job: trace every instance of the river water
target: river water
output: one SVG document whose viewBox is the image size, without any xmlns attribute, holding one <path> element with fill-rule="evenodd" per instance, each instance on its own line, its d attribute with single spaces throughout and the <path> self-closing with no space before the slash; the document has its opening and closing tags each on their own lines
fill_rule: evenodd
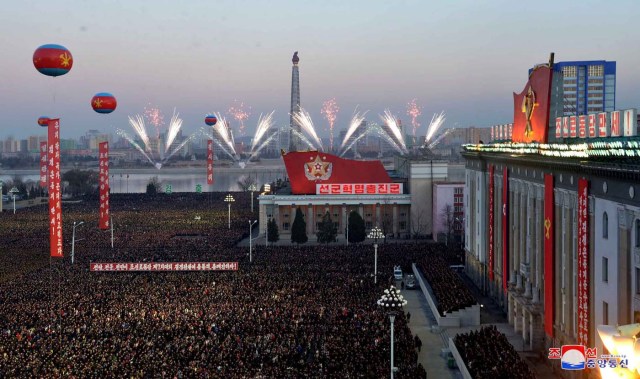
<svg viewBox="0 0 640 379">
<path fill-rule="evenodd" d="M 196 192 L 196 186 L 201 184 L 202 192 L 213 192 L 236 191 L 240 190 L 239 181 L 248 176 L 254 178 L 259 188 L 263 184 L 272 182 L 280 178 L 284 179 L 287 175 L 283 165 L 249 165 L 244 169 L 237 167 L 214 167 L 214 183 L 207 186 L 206 167 L 184 168 L 140 169 L 110 169 L 110 179 L 111 193 L 144 193 L 151 178 L 157 177 L 163 193 L 170 184 L 172 192 Z M 24 182 L 39 182 L 39 170 L 3 170 L 0 174 L 0 180 L 6 183 L 12 181 L 15 176 L 19 176 Z"/>
</svg>

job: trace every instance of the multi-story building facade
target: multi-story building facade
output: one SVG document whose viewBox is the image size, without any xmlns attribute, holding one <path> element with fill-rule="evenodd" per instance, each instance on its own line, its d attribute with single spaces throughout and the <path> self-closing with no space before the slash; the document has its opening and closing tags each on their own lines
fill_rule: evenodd
<svg viewBox="0 0 640 379">
<path fill-rule="evenodd" d="M 564 116 L 575 116 L 584 115 L 592 113 L 613 111 L 615 107 L 616 71 L 616 61 L 596 60 L 594 61 L 575 61 L 559 62 L 554 65 L 554 74 L 561 74 L 562 78 L 563 100 L 563 112 Z"/>
</svg>

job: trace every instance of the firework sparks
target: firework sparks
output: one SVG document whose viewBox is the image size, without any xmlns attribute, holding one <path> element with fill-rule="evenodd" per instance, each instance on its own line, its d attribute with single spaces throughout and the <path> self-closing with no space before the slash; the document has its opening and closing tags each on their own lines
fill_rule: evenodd
<svg viewBox="0 0 640 379">
<path fill-rule="evenodd" d="M 237 99 L 235 102 L 234 100 L 234 105 L 229 108 L 228 111 L 232 116 L 235 119 L 240 123 L 239 130 L 241 136 L 245 135 L 245 128 L 244 121 L 248 119 L 250 115 L 250 107 L 246 111 L 243 101 L 238 105 Z"/>
<path fill-rule="evenodd" d="M 259 118 L 255 136 L 254 136 L 252 145 L 251 149 L 252 155 L 255 151 L 256 146 L 258 146 L 262 139 L 262 138 L 266 133 L 273 125 L 273 115 L 275 111 L 272 112 L 263 117 L 262 113 Z"/>
<path fill-rule="evenodd" d="M 389 130 L 394 134 L 389 137 L 395 137 L 395 141 L 404 153 L 407 153 L 406 145 L 396 118 L 388 109 L 384 111 L 384 115 L 381 115 L 380 117 Z"/>
<path fill-rule="evenodd" d="M 322 143 L 315 130 L 314 125 L 310 116 L 308 112 L 301 108 L 300 111 L 293 114 L 293 118 L 295 123 L 301 126 L 302 130 L 304 130 L 308 135 L 312 137 L 313 141 L 316 142 L 318 150 L 323 150 Z"/>
<path fill-rule="evenodd" d="M 174 112 L 169 125 L 167 135 L 166 137 L 167 139 L 165 147 L 165 154 L 173 143 L 175 138 L 180 130 L 182 126 L 182 119 L 179 118 L 179 113 L 177 113 L 174 107 Z"/>
<path fill-rule="evenodd" d="M 407 113 L 411 118 L 411 122 L 413 130 L 413 136 L 414 144 L 416 143 L 417 131 L 421 124 L 417 120 L 418 116 L 422 115 L 421 108 L 416 104 L 417 99 L 413 98 L 407 105 Z"/>
<path fill-rule="evenodd" d="M 429 144 L 428 143 L 442 125 L 444 122 L 446 118 L 445 117 L 444 111 L 443 111 L 439 114 L 434 114 L 430 123 L 427 129 L 427 133 L 425 139 L 425 145 Z"/>
<path fill-rule="evenodd" d="M 159 108 L 152 106 L 150 103 L 149 106 L 144 108 L 144 115 L 148 122 L 155 128 L 156 132 L 156 138 L 160 138 L 160 129 L 164 124 L 164 116 Z"/>
<path fill-rule="evenodd" d="M 230 130 L 227 122 L 225 118 L 219 113 L 215 113 L 218 120 L 216 124 L 213 127 L 213 129 L 222 140 L 226 146 L 229 151 L 235 156 L 237 156 L 234 145 L 235 144 L 232 131 Z"/>
<path fill-rule="evenodd" d="M 355 110 L 351 120 L 347 131 L 341 144 L 341 149 L 345 147 L 349 140 L 356 131 L 363 123 L 365 116 L 368 111 L 362 113 L 358 112 L 356 106 L 356 110 Z M 347 148 L 345 151 L 349 149 Z"/>
<path fill-rule="evenodd" d="M 334 125 L 339 108 L 336 102 L 335 98 L 323 102 L 323 106 L 321 112 L 326 119 L 329 123 L 330 146 L 330 150 L 333 151 L 333 143 L 334 135 L 333 133 L 334 129 Z"/>
</svg>

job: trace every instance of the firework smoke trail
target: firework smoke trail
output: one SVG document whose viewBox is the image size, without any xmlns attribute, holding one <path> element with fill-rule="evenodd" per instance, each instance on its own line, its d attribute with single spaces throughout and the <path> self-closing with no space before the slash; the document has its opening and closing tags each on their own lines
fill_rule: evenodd
<svg viewBox="0 0 640 379">
<path fill-rule="evenodd" d="M 427 145 L 429 140 L 431 139 L 440 127 L 444 122 L 446 118 L 445 117 L 444 111 L 443 111 L 439 114 L 434 114 L 430 123 L 427 129 L 427 133 L 425 139 L 425 145 Z"/>
<path fill-rule="evenodd" d="M 267 138 L 260 144 L 258 148 L 254 150 L 253 148 L 250 156 L 247 161 L 248 161 L 256 155 L 264 148 L 268 145 L 268 143 L 272 141 L 279 134 L 275 131 L 272 135 Z"/>
<path fill-rule="evenodd" d="M 144 107 L 144 114 L 148 122 L 155 127 L 156 131 L 156 138 L 160 139 L 160 128 L 164 123 L 164 117 L 159 108 L 151 106 L 149 103 L 150 108 Z"/>
<path fill-rule="evenodd" d="M 365 116 L 368 110 L 361 114 L 357 111 L 357 106 L 355 111 L 350 122 L 349 127 L 341 144 L 341 149 L 343 148 L 350 138 L 360 126 L 364 120 Z M 350 148 L 350 147 L 345 150 L 345 152 Z"/>
<path fill-rule="evenodd" d="M 311 141 L 302 133 L 293 128 L 290 128 L 290 131 L 303 142 L 310 148 L 312 149 L 316 149 Z"/>
<path fill-rule="evenodd" d="M 348 151 L 361 139 L 367 135 L 368 133 L 364 132 L 366 133 L 361 133 L 358 137 L 354 138 L 352 142 L 347 145 L 339 156 L 342 157 Z"/>
<path fill-rule="evenodd" d="M 313 123 L 309 114 L 305 110 L 301 108 L 300 111 L 293 114 L 293 118 L 294 122 L 301 126 L 302 129 L 317 143 L 317 147 L 319 150 L 323 150 L 322 143 L 315 130 Z"/>
<path fill-rule="evenodd" d="M 262 113 L 259 118 L 255 136 L 254 137 L 253 142 L 251 148 L 252 153 L 260 141 L 265 134 L 273 125 L 273 115 L 275 111 L 272 112 L 263 117 Z"/>
<path fill-rule="evenodd" d="M 164 158 L 163 163 L 167 161 L 185 145 L 189 142 L 194 140 L 196 136 L 195 132 L 194 134 L 191 135 L 183 141 L 168 155 Z"/>
<path fill-rule="evenodd" d="M 385 129 L 381 125 L 374 124 L 367 128 L 367 132 L 371 134 L 375 134 L 383 139 L 387 142 L 397 151 L 401 154 L 405 154 L 407 152 L 406 147 L 399 145 L 393 137 L 389 135 Z"/>
<path fill-rule="evenodd" d="M 434 141 L 428 144 L 427 148 L 430 149 L 434 148 L 440 141 L 454 130 L 452 127 L 451 129 L 447 129 L 441 134 L 436 138 L 435 137 Z"/>
<path fill-rule="evenodd" d="M 145 150 L 147 153 L 153 155 L 150 146 L 150 141 L 148 136 L 146 130 L 144 119 L 141 115 L 136 115 L 133 119 L 130 115 L 128 118 L 130 124 L 142 141 L 144 145 Z"/>
<path fill-rule="evenodd" d="M 235 159 L 234 155 L 229 152 L 225 146 L 221 143 L 217 137 L 212 134 L 208 133 L 205 128 L 206 127 L 201 127 L 200 131 L 203 135 L 209 139 L 210 139 L 226 154 L 233 160 L 235 160 Z"/>
<path fill-rule="evenodd" d="M 232 134 L 231 134 L 227 123 L 225 118 L 220 114 L 216 113 L 217 123 L 213 126 L 213 130 L 217 132 L 217 133 L 222 139 L 227 146 L 227 147 L 234 155 L 238 155 L 237 154 L 234 147 L 233 138 Z"/>
<path fill-rule="evenodd" d="M 420 126 L 420 124 L 417 120 L 418 116 L 422 115 L 420 107 L 419 107 L 416 102 L 417 99 L 413 98 L 407 105 L 407 113 L 411 118 L 411 122 L 413 129 L 413 134 L 414 146 L 416 142 L 416 136 L 417 130 Z"/>
<path fill-rule="evenodd" d="M 142 154 L 146 158 L 147 158 L 152 165 L 155 165 L 156 161 L 155 163 L 144 150 L 140 147 L 138 143 L 137 143 L 125 132 L 121 129 L 117 129 L 115 133 L 123 138 L 124 138 Z"/>
<path fill-rule="evenodd" d="M 334 136 L 333 132 L 334 128 L 334 125 L 339 108 L 336 102 L 335 98 L 323 102 L 323 106 L 321 112 L 329 123 L 330 141 L 330 150 L 333 151 L 333 142 Z"/>
<path fill-rule="evenodd" d="M 244 109 L 244 103 L 240 102 L 239 106 L 232 106 L 228 109 L 228 113 L 240 123 L 240 134 L 242 137 L 245 133 L 245 128 L 244 121 L 248 119 L 250 115 L 250 112 Z M 237 100 L 233 102 L 237 105 Z M 250 111 L 250 106 L 249 109 Z"/>
<path fill-rule="evenodd" d="M 179 118 L 179 113 L 176 113 L 175 107 L 168 129 L 166 139 L 165 153 L 167 152 L 181 128 L 182 126 L 183 120 Z"/>
<path fill-rule="evenodd" d="M 392 114 L 389 109 L 384 111 L 384 115 L 380 116 L 383 121 L 386 125 L 392 132 L 395 138 L 397 143 L 401 148 L 402 152 L 406 153 L 407 151 L 403 136 L 401 131 L 399 127 L 396 118 Z"/>
</svg>

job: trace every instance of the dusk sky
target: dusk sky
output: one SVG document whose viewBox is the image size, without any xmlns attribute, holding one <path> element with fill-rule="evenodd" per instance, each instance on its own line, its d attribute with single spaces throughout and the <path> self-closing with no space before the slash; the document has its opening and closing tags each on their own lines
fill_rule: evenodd
<svg viewBox="0 0 640 379">
<path fill-rule="evenodd" d="M 640 106 L 640 29 L 636 26 L 640 8 L 639 1 L 487 1 L 312 1 L 172 0 L 148 1 L 18 1 L 5 2 L 0 13 L 0 44 L 4 55 L 0 63 L 0 138 L 45 134 L 36 122 L 40 115 L 61 117 L 62 138 L 78 137 L 91 128 L 113 133 L 117 127 L 132 133 L 126 117 L 142 112 L 149 103 L 160 108 L 168 122 L 175 107 L 184 120 L 183 132 L 192 133 L 204 125 L 204 115 L 215 110 L 226 114 L 235 99 L 251 107 L 246 129 L 253 134 L 259 114 L 274 110 L 277 125 L 289 124 L 292 53 L 299 50 L 302 107 L 309 111 L 320 135 L 327 135 L 327 122 L 320 113 L 323 102 L 334 97 L 340 108 L 336 122 L 336 135 L 345 128 L 356 106 L 369 111 L 367 119 L 374 123 L 387 107 L 408 126 L 407 103 L 415 97 L 422 110 L 420 135 L 435 112 L 446 112 L 445 127 L 486 126 L 513 121 L 512 92 L 523 90 L 530 66 L 547 61 L 551 51 L 558 61 L 603 59 L 617 62 L 616 109 Z M 46 43 L 62 44 L 73 53 L 73 69 L 66 75 L 54 78 L 38 73 L 31 62 L 34 49 Z M 89 101 L 96 92 L 111 92 L 118 100 L 118 110 L 105 116 L 92 111 Z"/>
</svg>

